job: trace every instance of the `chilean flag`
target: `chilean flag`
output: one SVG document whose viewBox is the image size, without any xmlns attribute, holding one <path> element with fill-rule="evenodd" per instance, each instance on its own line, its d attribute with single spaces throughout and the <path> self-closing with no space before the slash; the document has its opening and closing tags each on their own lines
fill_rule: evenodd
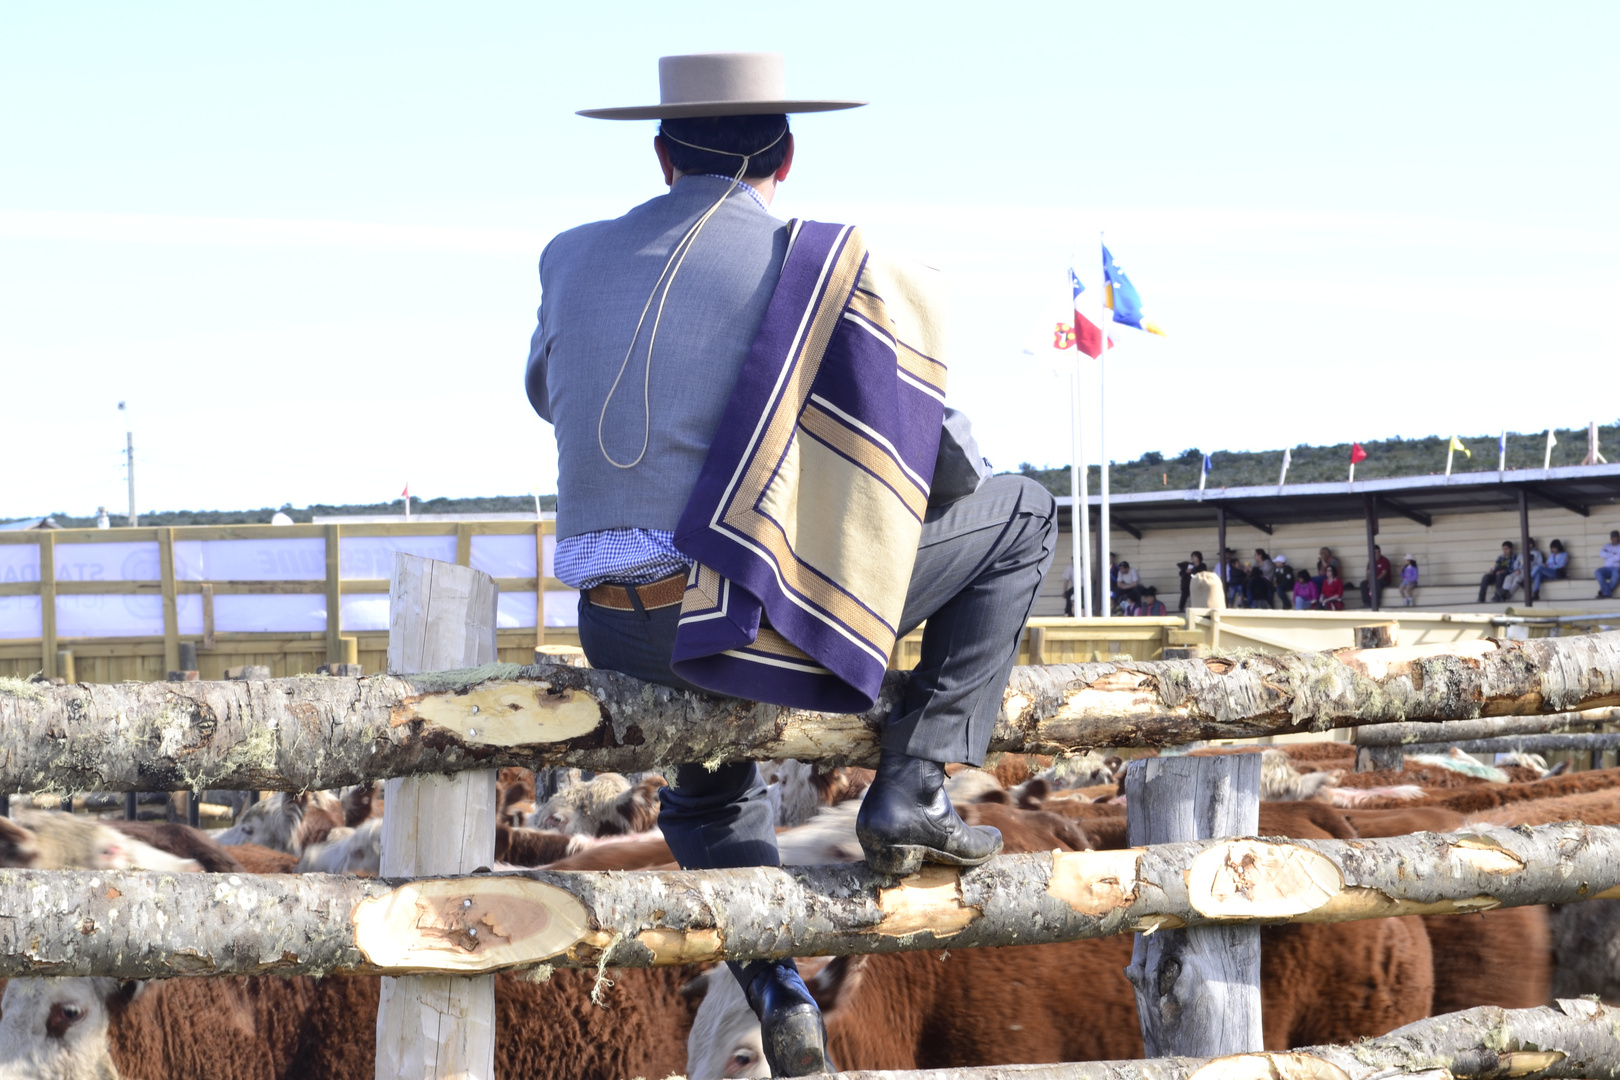
<svg viewBox="0 0 1620 1080">
<path fill-rule="evenodd" d="M 1100 328 L 1081 312 L 1080 297 L 1085 288 L 1071 266 L 1070 273 L 1073 296 L 1074 321 L 1073 330 L 1076 349 L 1096 359 L 1103 352 L 1103 334 Z"/>
</svg>

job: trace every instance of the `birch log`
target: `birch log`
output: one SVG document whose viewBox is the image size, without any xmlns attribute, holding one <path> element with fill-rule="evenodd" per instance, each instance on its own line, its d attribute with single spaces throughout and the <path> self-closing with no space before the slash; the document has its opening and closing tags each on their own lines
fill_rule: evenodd
<svg viewBox="0 0 1620 1080">
<path fill-rule="evenodd" d="M 966 872 L 931 865 L 900 881 L 852 863 L 817 867 L 641 872 L 532 872 L 404 882 L 337 876 L 180 875 L 131 872 L 0 871 L 0 976 L 100 974 L 131 978 L 256 973 L 476 974 L 537 964 L 636 967 L 697 962 L 1044 943 L 1193 926 L 1342 921 L 1410 914 L 1471 913 L 1499 907 L 1620 897 L 1620 828 L 1562 823 L 1529 828 L 1349 841 L 1200 840 L 1136 849 L 1011 855 Z"/>
<path fill-rule="evenodd" d="M 45 687 L 0 680 L 0 791 L 329 788 L 383 778 L 499 767 L 569 765 L 598 770 L 641 771 L 677 762 L 787 757 L 830 764 L 875 762 L 878 730 L 904 687 L 905 673 L 892 673 L 875 708 L 861 716 L 824 714 L 671 690 L 609 672 L 564 667 L 498 665 L 413 678 L 301 678 L 242 683 L 138 683 Z M 1597 635 L 1521 641 L 1486 640 L 1377 650 L 1015 668 L 1007 687 L 991 750 L 1069 754 L 1101 746 L 1152 746 L 1392 722 L 1556 713 L 1620 704 L 1620 631 Z"/>
<path fill-rule="evenodd" d="M 415 975 L 382 979 L 377 1017 L 375 1069 L 378 1080 L 478 1080 L 494 1074 L 495 1001 L 493 976 Z M 381 872 L 390 878 L 469 873 L 494 863 L 496 775 L 493 771 L 470 771 L 452 775 L 431 775 L 390 779 L 386 786 L 381 845 Z M 468 667 L 495 661 L 497 590 L 493 578 L 470 568 L 400 553 L 396 556 L 390 591 L 389 671 L 403 674 L 448 667 Z"/>
<path fill-rule="evenodd" d="M 1211 1059 L 1184 1057 L 1129 1061 L 997 1066 L 913 1071 L 855 1071 L 836 1074 L 842 1080 L 1392 1080 L 1401 1076 L 1429 1080 L 1560 1080 L 1620 1078 L 1620 1010 L 1584 999 L 1558 1001 L 1557 1006 L 1517 1010 L 1483 1007 L 1422 1020 L 1380 1037 L 1348 1046 L 1319 1046 L 1272 1053 L 1252 1053 Z"/>
<path fill-rule="evenodd" d="M 1519 735 L 1550 734 L 1586 731 L 1609 723 L 1620 722 L 1620 709 L 1606 708 L 1541 716 L 1511 716 L 1429 723 L 1413 722 L 1368 725 L 1356 728 L 1353 743 L 1357 746 L 1398 746 L 1420 743 L 1444 743 Z"/>
<path fill-rule="evenodd" d="M 1403 753 L 1422 754 L 1445 753 L 1454 747 L 1470 754 L 1487 754 L 1520 752 L 1539 753 L 1558 751 L 1598 752 L 1620 749 L 1620 733 L 1587 733 L 1528 735 L 1437 743 L 1418 743 L 1401 749 Z"/>
</svg>

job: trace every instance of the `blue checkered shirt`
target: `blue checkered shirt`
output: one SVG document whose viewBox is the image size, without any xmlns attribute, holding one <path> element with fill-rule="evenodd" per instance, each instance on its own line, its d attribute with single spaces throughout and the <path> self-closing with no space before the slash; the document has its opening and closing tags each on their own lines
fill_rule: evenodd
<svg viewBox="0 0 1620 1080">
<path fill-rule="evenodd" d="M 647 584 L 677 573 L 686 573 L 692 563 L 674 547 L 673 532 L 636 528 L 617 528 L 586 533 L 560 540 L 555 548 L 553 575 L 573 588 L 587 589 L 606 582 L 633 585 Z"/>
</svg>

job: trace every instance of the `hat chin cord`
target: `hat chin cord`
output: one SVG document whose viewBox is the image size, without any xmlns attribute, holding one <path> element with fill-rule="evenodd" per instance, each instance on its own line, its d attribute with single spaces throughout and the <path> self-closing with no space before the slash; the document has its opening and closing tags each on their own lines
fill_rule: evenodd
<svg viewBox="0 0 1620 1080">
<path fill-rule="evenodd" d="M 723 193 L 687 231 L 672 251 L 645 303 L 623 361 L 606 397 L 599 416 L 598 431 L 599 447 L 605 459 L 616 468 L 629 469 L 638 465 L 644 458 L 650 441 L 650 376 L 654 345 L 664 307 L 676 276 L 699 233 L 745 176 L 752 158 L 770 150 L 786 137 L 789 129 L 785 126 L 782 132 L 766 146 L 747 154 L 718 150 L 685 142 L 665 133 L 661 137 L 686 147 L 720 155 L 740 157 L 742 162 L 731 183 Z M 644 426 L 643 444 L 637 456 L 628 463 L 617 461 L 606 448 L 604 434 L 606 413 L 627 368 L 654 297 L 659 300 L 649 335 L 643 384 Z"/>
</svg>

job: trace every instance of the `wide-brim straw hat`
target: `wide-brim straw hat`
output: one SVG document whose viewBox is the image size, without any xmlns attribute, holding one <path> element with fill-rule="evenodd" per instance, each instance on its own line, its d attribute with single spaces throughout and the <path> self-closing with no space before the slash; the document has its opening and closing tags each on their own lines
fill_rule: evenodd
<svg viewBox="0 0 1620 1080">
<path fill-rule="evenodd" d="M 785 59 L 781 53 L 725 52 L 666 56 L 659 59 L 660 104 L 652 105 L 578 110 L 578 116 L 616 120 L 673 119 L 696 117 L 756 115 L 833 111 L 863 106 L 865 101 L 790 99 L 786 94 Z"/>
</svg>

